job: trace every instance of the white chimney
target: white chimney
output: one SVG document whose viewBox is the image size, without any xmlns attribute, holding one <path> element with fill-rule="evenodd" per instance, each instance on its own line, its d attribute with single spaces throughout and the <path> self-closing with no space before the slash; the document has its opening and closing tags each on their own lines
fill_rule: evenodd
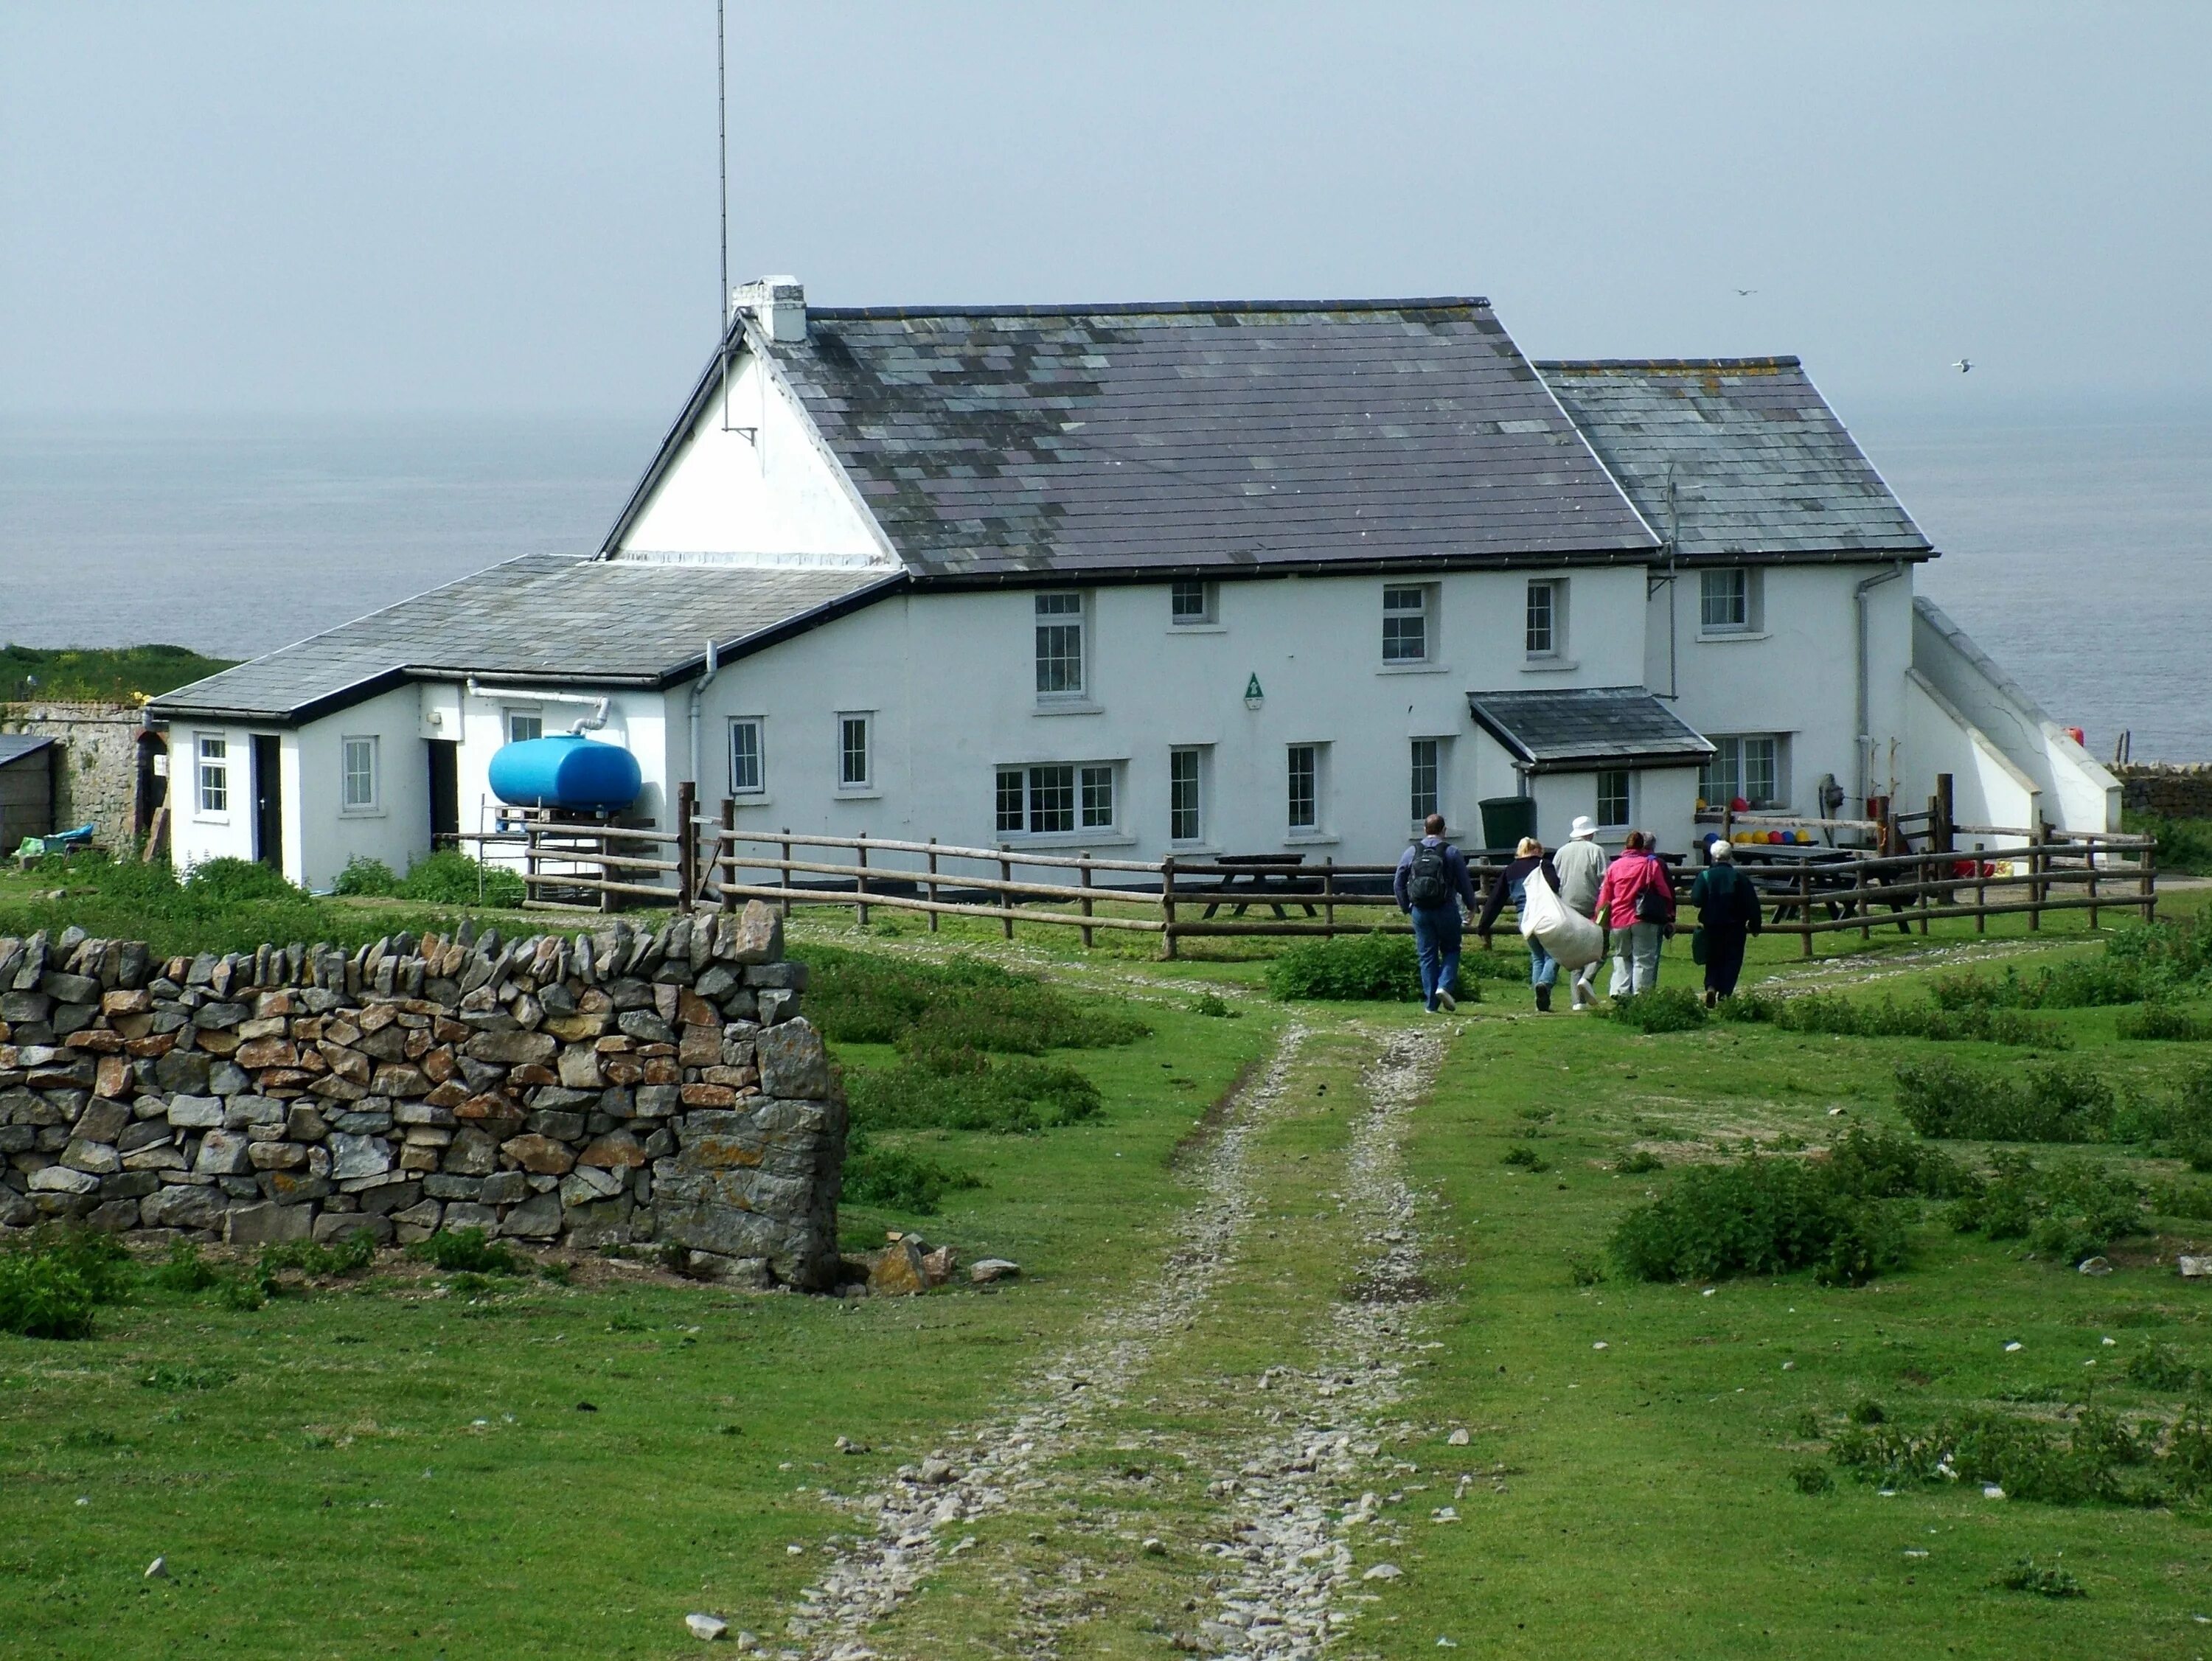
<svg viewBox="0 0 2212 1661">
<path fill-rule="evenodd" d="M 804 342 L 807 333 L 806 310 L 803 286 L 794 276 L 772 276 L 733 287 L 729 296 L 732 317 L 740 311 L 750 312 L 763 332 L 773 341 L 788 343 Z"/>
</svg>

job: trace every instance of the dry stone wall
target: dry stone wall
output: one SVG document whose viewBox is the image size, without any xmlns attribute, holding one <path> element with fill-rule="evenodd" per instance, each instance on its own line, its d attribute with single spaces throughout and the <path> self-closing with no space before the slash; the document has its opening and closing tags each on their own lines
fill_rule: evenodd
<svg viewBox="0 0 2212 1661">
<path fill-rule="evenodd" d="M 2112 770 L 2122 784 L 2124 806 L 2133 811 L 2161 817 L 2195 818 L 2212 817 L 2212 764 L 2136 763 L 2118 765 Z"/>
<path fill-rule="evenodd" d="M 360 1229 L 400 1245 L 471 1225 L 523 1241 L 592 1246 L 650 1240 L 684 1249 L 696 1273 L 817 1289 L 836 1277 L 836 1208 L 845 1144 L 845 1108 L 819 1035 L 800 1014 L 805 966 L 785 959 L 780 917 L 757 902 L 740 913 L 680 917 L 649 932 L 620 923 L 592 933 L 509 939 L 466 923 L 452 938 L 397 935 L 349 954 L 319 945 L 264 946 L 251 954 L 157 960 L 142 943 L 88 938 L 77 930 L 0 944 L 0 1227 L 70 1218 L 109 1231 L 177 1229 L 240 1244 L 340 1237 Z"/>
<path fill-rule="evenodd" d="M 0 704 L 0 731 L 36 734 L 59 739 L 64 753 L 64 765 L 58 770 L 53 829 L 61 831 L 88 821 L 95 825 L 94 841 L 100 846 L 121 854 L 135 849 L 138 805 L 137 737 L 144 724 L 143 710 L 132 704 L 22 703 Z"/>
</svg>

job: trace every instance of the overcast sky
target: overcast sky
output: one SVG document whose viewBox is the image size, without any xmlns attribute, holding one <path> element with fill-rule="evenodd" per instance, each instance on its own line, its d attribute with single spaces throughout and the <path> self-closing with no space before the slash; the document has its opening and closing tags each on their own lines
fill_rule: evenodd
<svg viewBox="0 0 2212 1661">
<path fill-rule="evenodd" d="M 732 0 L 732 276 L 793 271 L 821 304 L 1486 294 L 1531 355 L 1798 352 L 1839 403 L 1942 398 L 1986 417 L 2014 400 L 2191 398 L 2211 388 L 2212 3 L 2103 3 L 1389 4 L 759 4 Z M 91 0 L 0 0 L 0 407 L 15 410 L 665 412 L 713 348 L 717 292 L 714 0 L 117 4 Z"/>
</svg>

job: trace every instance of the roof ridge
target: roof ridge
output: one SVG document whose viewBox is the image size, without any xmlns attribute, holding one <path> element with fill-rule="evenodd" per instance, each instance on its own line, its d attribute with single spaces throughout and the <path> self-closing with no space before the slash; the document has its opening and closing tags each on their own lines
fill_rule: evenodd
<svg viewBox="0 0 2212 1661">
<path fill-rule="evenodd" d="M 809 320 L 881 319 L 887 320 L 932 317 L 1037 317 L 1249 312 L 1312 312 L 1492 308 L 1488 298 L 1479 296 L 1428 296 L 1419 297 L 1317 300 L 1138 301 L 1009 305 L 938 305 L 840 307 L 809 306 Z"/>
<path fill-rule="evenodd" d="M 1767 369 L 1802 368 L 1802 358 L 1794 355 L 1688 358 L 1607 358 L 1577 360 L 1530 360 L 1531 365 L 1540 372 L 1582 373 L 1620 370 L 1638 370 L 1661 372 L 1685 372 L 1715 369 Z"/>
</svg>

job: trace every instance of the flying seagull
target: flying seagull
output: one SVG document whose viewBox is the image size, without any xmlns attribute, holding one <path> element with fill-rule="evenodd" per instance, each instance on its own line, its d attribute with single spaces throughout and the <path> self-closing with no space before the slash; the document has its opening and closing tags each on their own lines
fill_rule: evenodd
<svg viewBox="0 0 2212 1661">
<path fill-rule="evenodd" d="M 1740 298 L 1754 294 L 1759 291 L 1754 288 L 1736 288 L 1735 291 Z"/>
<path fill-rule="evenodd" d="M 1954 361 L 1949 366 L 1963 374 L 1970 373 L 1973 366 L 1970 359 L 1963 358 Z"/>
</svg>

